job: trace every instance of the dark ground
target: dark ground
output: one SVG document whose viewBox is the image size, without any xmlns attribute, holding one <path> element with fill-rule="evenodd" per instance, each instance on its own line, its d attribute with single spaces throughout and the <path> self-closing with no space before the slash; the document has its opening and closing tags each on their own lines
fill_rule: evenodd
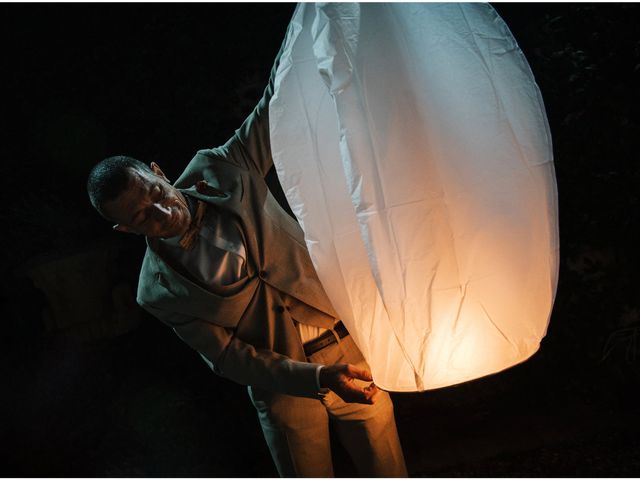
<svg viewBox="0 0 640 480">
<path fill-rule="evenodd" d="M 147 162 L 156 160 L 173 179 L 197 149 L 224 143 L 259 98 L 294 6 L 290 4 L 150 5 L 5 5 L 0 6 L 3 93 L 2 138 L 2 242 L 0 397 L 0 474 L 6 476 L 271 476 L 276 475 L 244 388 L 213 375 L 199 357 L 161 324 L 131 306 L 131 296 L 144 247 L 140 238 L 119 238 L 92 212 L 83 189 L 87 172 L 97 160 L 123 152 Z M 531 360 L 502 373 L 447 389 L 413 394 L 394 394 L 399 431 L 411 476 L 640 476 L 640 359 L 637 354 L 640 319 L 638 252 L 640 13 L 639 4 L 497 4 L 530 62 L 545 99 L 552 131 L 560 200 L 561 256 L 560 282 L 550 328 L 540 350 Z M 345 452 L 336 446 L 336 472 L 342 475 L 355 474 Z M 41 265 L 54 265 L 55 274 L 46 279 L 36 273 Z M 111 317 L 95 315 L 101 304 Z"/>
</svg>

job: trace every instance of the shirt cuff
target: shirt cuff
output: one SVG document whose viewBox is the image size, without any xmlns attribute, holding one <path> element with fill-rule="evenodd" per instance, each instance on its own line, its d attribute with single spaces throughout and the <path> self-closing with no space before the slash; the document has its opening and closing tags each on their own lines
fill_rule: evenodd
<svg viewBox="0 0 640 480">
<path fill-rule="evenodd" d="M 318 391 L 325 391 L 326 389 L 321 388 L 320 381 L 320 370 L 325 366 L 323 365 L 318 365 L 316 369 L 316 383 Z"/>
</svg>

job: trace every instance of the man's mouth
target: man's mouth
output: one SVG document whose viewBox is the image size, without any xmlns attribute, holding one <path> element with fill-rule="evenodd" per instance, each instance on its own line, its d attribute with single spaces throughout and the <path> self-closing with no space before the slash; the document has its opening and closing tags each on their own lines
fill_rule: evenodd
<svg viewBox="0 0 640 480">
<path fill-rule="evenodd" d="M 169 221 L 167 225 L 167 230 L 173 230 L 182 224 L 185 220 L 185 216 L 182 211 L 174 205 Z"/>
<path fill-rule="evenodd" d="M 170 231 L 174 230 L 179 220 L 179 215 L 174 212 L 172 212 L 168 222 L 165 226 L 165 230 L 170 232 Z"/>
</svg>

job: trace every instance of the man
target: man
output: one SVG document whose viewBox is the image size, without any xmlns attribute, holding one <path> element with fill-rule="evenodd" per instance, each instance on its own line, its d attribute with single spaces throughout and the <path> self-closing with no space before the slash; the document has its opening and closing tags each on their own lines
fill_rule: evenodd
<svg viewBox="0 0 640 480">
<path fill-rule="evenodd" d="M 316 275 L 299 225 L 278 205 L 263 179 L 272 165 L 268 125 L 268 106 L 279 55 L 262 99 L 234 136 L 222 147 L 199 151 L 173 186 L 157 164 L 146 165 L 128 157 L 111 157 L 96 165 L 89 176 L 88 190 L 93 205 L 118 231 L 146 235 L 148 247 L 141 269 L 137 300 L 140 305 L 175 330 L 176 334 L 200 354 L 214 372 L 249 387 L 250 397 L 257 410 L 263 431 L 280 476 L 333 476 L 328 429 L 328 418 L 336 420 L 338 432 L 360 473 L 367 476 L 407 476 L 389 397 L 374 385 L 365 360 L 337 316 Z"/>
</svg>

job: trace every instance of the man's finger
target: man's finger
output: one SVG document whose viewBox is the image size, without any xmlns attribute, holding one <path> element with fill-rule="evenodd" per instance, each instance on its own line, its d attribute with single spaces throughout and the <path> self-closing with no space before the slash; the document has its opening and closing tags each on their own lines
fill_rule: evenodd
<svg viewBox="0 0 640 480">
<path fill-rule="evenodd" d="M 351 383 L 344 386 L 344 390 L 342 395 L 339 395 L 347 402 L 353 402 L 367 404 L 373 404 L 375 401 L 375 397 L 379 390 L 372 382 L 368 387 L 363 388 Z"/>
<path fill-rule="evenodd" d="M 357 367 L 350 364 L 348 370 L 348 375 L 353 378 L 368 381 L 373 381 L 371 373 L 366 370 Z"/>
<path fill-rule="evenodd" d="M 364 389 L 365 393 L 368 395 L 371 400 L 371 404 L 375 402 L 376 397 L 380 391 L 377 386 L 373 383 L 372 383 Z"/>
<path fill-rule="evenodd" d="M 373 393 L 377 393 L 379 390 L 375 383 L 372 383 L 363 390 L 368 391 L 369 391 Z"/>
</svg>

